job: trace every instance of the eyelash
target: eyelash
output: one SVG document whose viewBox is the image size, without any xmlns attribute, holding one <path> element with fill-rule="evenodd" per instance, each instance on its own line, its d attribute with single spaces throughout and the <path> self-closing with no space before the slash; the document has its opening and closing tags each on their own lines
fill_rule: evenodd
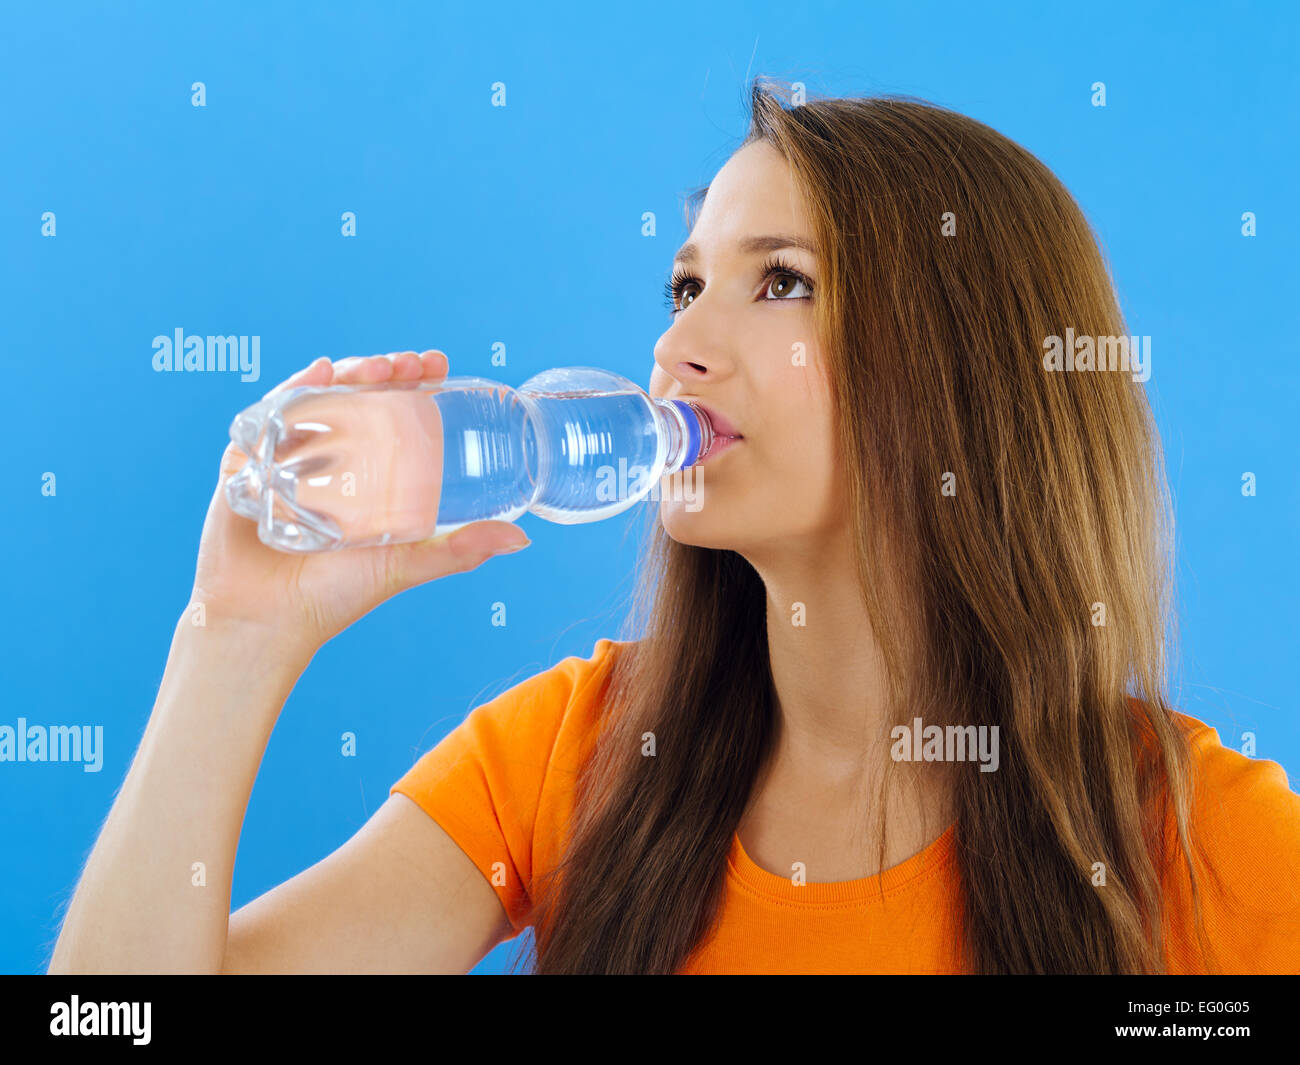
<svg viewBox="0 0 1300 1065">
<path fill-rule="evenodd" d="M 810 298 L 815 289 L 810 279 L 778 255 L 773 255 L 762 267 L 762 279 L 766 285 L 774 275 L 788 275 L 803 283 L 810 295 L 801 299 Z M 682 290 L 688 283 L 700 284 L 697 278 L 680 269 L 674 271 L 671 280 L 664 285 L 665 304 L 671 315 L 675 316 L 685 309 L 678 306 Z M 790 300 L 765 300 L 762 302 L 787 302 Z"/>
</svg>

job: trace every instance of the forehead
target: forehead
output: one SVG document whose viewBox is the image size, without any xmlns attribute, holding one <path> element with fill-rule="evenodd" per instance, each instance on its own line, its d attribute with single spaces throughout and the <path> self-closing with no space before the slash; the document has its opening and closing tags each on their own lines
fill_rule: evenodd
<svg viewBox="0 0 1300 1065">
<path fill-rule="evenodd" d="M 701 249 L 715 252 L 730 251 L 746 237 L 756 234 L 779 233 L 812 238 L 806 211 L 788 163 L 775 148 L 763 141 L 756 141 L 738 150 L 721 169 L 710 184 L 689 242 Z"/>
</svg>

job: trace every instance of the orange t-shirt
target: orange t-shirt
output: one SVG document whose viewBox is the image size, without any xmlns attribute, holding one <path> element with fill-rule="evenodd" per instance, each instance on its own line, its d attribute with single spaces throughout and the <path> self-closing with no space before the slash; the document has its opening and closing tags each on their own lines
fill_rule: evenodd
<svg viewBox="0 0 1300 1065">
<path fill-rule="evenodd" d="M 453 838 L 489 881 L 505 879 L 498 891 L 516 936 L 530 925 L 532 877 L 557 863 L 570 814 L 577 772 L 594 743 L 602 684 L 623 643 L 601 638 L 589 659 L 572 656 L 479 706 L 391 787 L 419 804 Z M 918 854 L 876 876 L 844 882 L 796 884 L 753 863 L 733 834 L 723 900 L 712 932 L 688 959 L 681 973 L 959 973 L 960 886 L 955 825 Z M 1199 869 L 1206 932 L 1222 971 L 1232 973 L 1300 973 L 1300 796 L 1289 790 L 1285 771 L 1275 762 L 1252 759 L 1222 746 L 1215 730 L 1180 713 L 1181 722 L 1191 728 L 1197 784 L 1194 814 L 1206 849 L 1224 891 L 1215 890 Z M 1171 973 L 1203 972 L 1198 952 L 1184 936 L 1173 935 L 1166 952 Z M 1175 915 L 1190 911 L 1187 877 L 1181 863 L 1166 884 L 1166 901 Z"/>
</svg>

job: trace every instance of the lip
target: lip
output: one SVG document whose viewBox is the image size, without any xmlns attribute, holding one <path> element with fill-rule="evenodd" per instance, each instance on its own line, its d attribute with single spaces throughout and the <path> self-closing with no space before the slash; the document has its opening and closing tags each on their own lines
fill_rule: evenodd
<svg viewBox="0 0 1300 1065">
<path fill-rule="evenodd" d="M 702 457 L 697 460 L 697 465 L 709 462 L 721 453 L 743 443 L 743 437 L 738 437 L 719 435 L 715 435 L 712 444 Z"/>
<path fill-rule="evenodd" d="M 743 439 L 743 434 L 739 433 L 733 424 L 727 416 L 715 408 L 696 399 L 691 399 L 684 397 L 678 397 L 702 410 L 709 418 L 715 437 L 721 437 Z"/>
</svg>

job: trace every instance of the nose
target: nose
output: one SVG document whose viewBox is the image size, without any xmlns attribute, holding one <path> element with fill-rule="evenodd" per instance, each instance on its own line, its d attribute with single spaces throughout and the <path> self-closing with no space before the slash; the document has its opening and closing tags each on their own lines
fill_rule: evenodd
<svg viewBox="0 0 1300 1065">
<path fill-rule="evenodd" d="M 696 320 L 690 323 L 682 320 L 675 322 L 659 339 L 654 348 L 655 368 L 651 376 L 661 378 L 660 384 L 668 384 L 662 380 L 663 374 L 678 382 L 684 391 L 692 391 L 698 384 L 715 383 L 724 379 L 731 373 L 732 361 L 724 346 L 701 325 L 703 308 L 694 308 Z"/>
</svg>

